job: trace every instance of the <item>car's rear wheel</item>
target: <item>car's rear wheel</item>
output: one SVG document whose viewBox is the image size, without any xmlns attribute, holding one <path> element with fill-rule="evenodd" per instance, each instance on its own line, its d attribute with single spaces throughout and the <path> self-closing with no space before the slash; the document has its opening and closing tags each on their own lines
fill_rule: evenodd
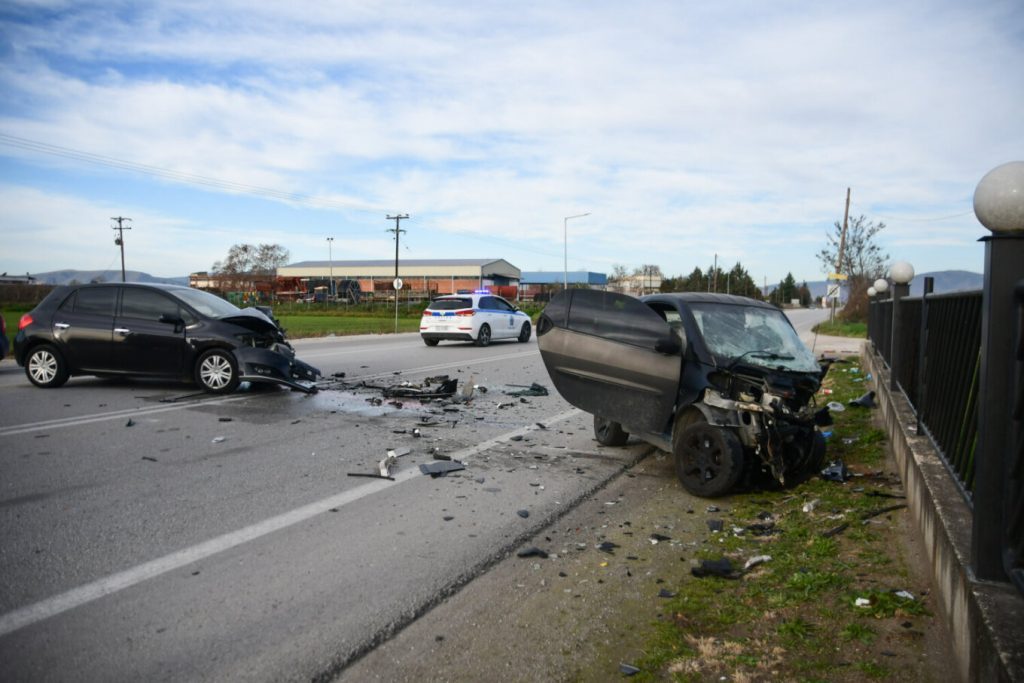
<svg viewBox="0 0 1024 683">
<path fill-rule="evenodd" d="M 476 346 L 488 346 L 491 340 L 491 331 L 488 324 L 482 324 L 475 342 Z"/>
<path fill-rule="evenodd" d="M 433 347 L 439 345 L 439 340 L 430 338 L 423 338 L 424 343 L 429 347 Z"/>
<path fill-rule="evenodd" d="M 601 444 L 607 446 L 623 446 L 627 443 L 629 435 L 628 432 L 624 431 L 620 423 L 594 415 L 594 429 L 595 439 Z"/>
<path fill-rule="evenodd" d="M 219 394 L 225 394 L 234 391 L 240 382 L 238 368 L 232 353 L 223 349 L 211 349 L 200 355 L 196 363 L 195 374 L 195 379 L 202 389 L 210 393 Z"/>
<path fill-rule="evenodd" d="M 735 486 L 742 472 L 744 458 L 742 445 L 736 435 L 731 431 L 711 425 L 702 419 L 673 434 L 673 452 L 677 477 L 688 492 L 701 497 L 718 497 L 726 494 Z"/>
<path fill-rule="evenodd" d="M 47 344 L 35 347 L 31 350 L 26 358 L 25 369 L 28 379 L 35 385 L 42 388 L 55 388 L 64 384 L 70 375 L 66 363 L 57 348 Z"/>
<path fill-rule="evenodd" d="M 530 322 L 525 322 L 522 327 L 520 333 L 518 337 L 518 342 L 523 343 L 527 343 L 531 336 L 532 331 Z"/>
</svg>

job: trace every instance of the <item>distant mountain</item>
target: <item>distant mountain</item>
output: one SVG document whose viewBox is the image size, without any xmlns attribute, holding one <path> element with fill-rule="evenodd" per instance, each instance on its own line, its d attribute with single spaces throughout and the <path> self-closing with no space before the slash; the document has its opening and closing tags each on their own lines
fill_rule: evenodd
<svg viewBox="0 0 1024 683">
<path fill-rule="evenodd" d="M 934 293 L 938 294 L 959 291 L 981 290 L 983 283 L 983 275 L 969 271 L 953 270 L 915 274 L 910 289 L 910 296 L 922 296 L 924 277 L 934 277 Z M 828 282 L 824 281 L 806 282 L 813 298 L 819 298 L 825 296 Z M 777 285 L 768 287 L 769 292 L 774 291 Z M 797 281 L 798 286 L 804 283 Z"/>
<path fill-rule="evenodd" d="M 67 269 L 63 270 L 31 274 L 39 284 L 64 285 L 75 281 L 79 283 L 102 282 L 120 282 L 121 278 L 120 270 L 114 271 L 88 271 Z M 138 271 L 125 271 L 125 278 L 127 282 L 176 284 L 187 286 L 189 282 L 188 276 L 167 278 L 157 277 Z"/>
</svg>

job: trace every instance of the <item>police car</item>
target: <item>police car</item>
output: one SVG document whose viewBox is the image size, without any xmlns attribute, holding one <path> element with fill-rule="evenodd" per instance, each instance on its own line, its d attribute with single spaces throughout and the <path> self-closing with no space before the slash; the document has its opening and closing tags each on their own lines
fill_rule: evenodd
<svg viewBox="0 0 1024 683">
<path fill-rule="evenodd" d="M 492 340 L 505 339 L 515 339 L 522 343 L 529 342 L 532 330 L 529 316 L 502 298 L 487 291 L 478 291 L 470 294 L 447 295 L 434 299 L 423 313 L 420 326 L 421 337 L 427 346 L 436 346 L 441 340 L 472 341 L 479 346 L 487 346 Z"/>
</svg>

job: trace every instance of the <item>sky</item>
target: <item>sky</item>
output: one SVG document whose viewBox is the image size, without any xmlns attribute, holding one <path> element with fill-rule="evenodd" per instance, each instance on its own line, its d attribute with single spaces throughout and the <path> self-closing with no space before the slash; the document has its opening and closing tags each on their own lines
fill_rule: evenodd
<svg viewBox="0 0 1024 683">
<path fill-rule="evenodd" d="M 843 211 L 848 187 L 852 214 L 886 226 L 876 239 L 892 261 L 908 260 L 918 273 L 954 269 L 982 272 L 984 229 L 972 213 L 973 190 L 989 169 L 1024 157 L 1024 6 L 1019 0 L 867 0 L 851 3 L 788 0 L 511 2 L 186 0 L 170 2 L 3 0 L 0 17 L 0 272 L 121 269 L 111 217 L 126 216 L 125 267 L 168 278 L 210 269 L 235 244 L 281 244 L 295 261 L 395 258 L 391 215 L 403 213 L 400 258 L 503 258 L 524 271 L 597 271 L 657 265 L 667 277 L 740 262 L 756 281 L 821 280 L 827 270 L 816 257 Z"/>
</svg>

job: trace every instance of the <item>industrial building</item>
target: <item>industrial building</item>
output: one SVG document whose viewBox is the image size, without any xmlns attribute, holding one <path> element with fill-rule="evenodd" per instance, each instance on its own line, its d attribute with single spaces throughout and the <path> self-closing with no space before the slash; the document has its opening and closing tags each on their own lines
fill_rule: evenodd
<svg viewBox="0 0 1024 683">
<path fill-rule="evenodd" d="M 403 290 L 430 296 L 487 288 L 501 295 L 514 297 L 521 278 L 520 270 L 503 259 L 405 259 L 398 262 L 398 276 L 403 282 Z M 301 261 L 277 268 L 278 279 L 290 278 L 307 284 L 306 291 L 312 291 L 317 287 L 328 287 L 332 278 L 337 283 L 344 280 L 357 282 L 364 293 L 392 291 L 395 277 L 395 262 L 391 260 L 325 261 Z"/>
</svg>

